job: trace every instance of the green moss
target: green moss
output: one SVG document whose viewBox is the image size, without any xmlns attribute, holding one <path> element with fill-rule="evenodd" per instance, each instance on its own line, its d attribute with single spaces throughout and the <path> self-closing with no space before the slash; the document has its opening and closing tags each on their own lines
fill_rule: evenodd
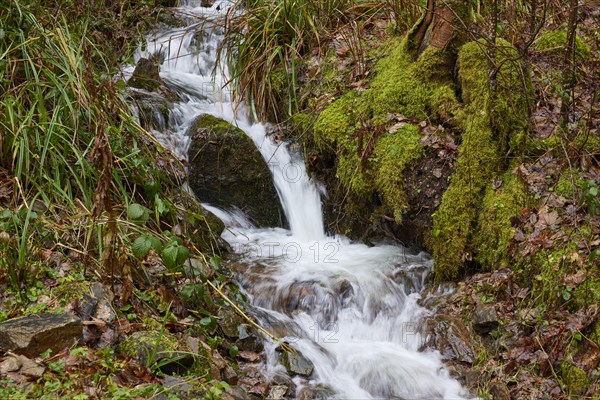
<svg viewBox="0 0 600 400">
<path fill-rule="evenodd" d="M 121 354 L 128 356 L 137 357 L 141 360 L 148 360 L 156 346 L 156 353 L 161 352 L 175 352 L 178 348 L 178 340 L 168 332 L 160 332 L 160 328 L 155 330 L 141 331 L 127 337 L 119 344 L 118 349 Z"/>
<path fill-rule="evenodd" d="M 459 149 L 459 154 L 449 186 L 442 198 L 442 202 L 439 209 L 434 215 L 434 229 L 432 243 L 435 262 L 435 272 L 437 281 L 455 278 L 464 259 L 468 258 L 471 251 L 468 247 L 471 241 L 471 237 L 485 189 L 498 167 L 499 155 L 487 117 L 472 109 L 472 114 L 467 118 L 463 141 Z"/>
<path fill-rule="evenodd" d="M 369 119 L 369 106 L 358 91 L 351 91 L 334 101 L 321 112 L 314 125 L 314 137 L 317 144 L 334 144 L 341 138 L 346 138 L 354 132 L 358 125 L 359 121 Z"/>
<path fill-rule="evenodd" d="M 406 125 L 394 133 L 389 133 L 379 139 L 375 148 L 373 164 L 374 164 L 375 187 L 382 196 L 384 204 L 392 211 L 395 219 L 398 224 L 402 224 L 402 215 L 408 208 L 406 196 L 402 182 L 405 168 L 422 157 L 424 153 L 424 148 L 420 141 L 421 137 L 417 127 L 413 125 Z"/>
<path fill-rule="evenodd" d="M 537 51 L 553 54 L 563 55 L 567 40 L 567 31 L 563 29 L 561 30 L 549 31 L 540 36 L 536 41 L 534 46 Z M 582 40 L 579 36 L 576 36 L 575 41 L 575 49 L 576 57 L 583 60 L 591 59 L 591 51 L 589 45 Z"/>
<path fill-rule="evenodd" d="M 479 214 L 478 223 L 474 240 L 477 251 L 476 260 L 486 269 L 491 270 L 510 266 L 509 245 L 515 230 L 512 226 L 510 218 L 519 215 L 521 210 L 529 206 L 532 201 L 531 196 L 527 191 L 526 186 L 511 172 L 512 168 L 502 176 L 502 185 L 498 190 L 494 190 L 491 185 L 487 187 Z"/>
<path fill-rule="evenodd" d="M 563 362 L 561 365 L 561 377 L 567 389 L 567 394 L 573 396 L 573 395 L 578 396 L 584 394 L 590 382 L 585 371 L 580 368 L 567 362 Z"/>
<path fill-rule="evenodd" d="M 493 244 L 507 244 L 509 239 L 504 217 L 492 199 L 484 200 L 492 179 L 502 167 L 501 157 L 511 135 L 523 131 L 528 123 L 529 80 L 522 85 L 520 66 L 510 61 L 515 52 L 506 41 L 499 40 L 496 59 L 502 65 L 497 75 L 498 88 L 494 95 L 490 95 L 487 68 L 488 59 L 482 42 L 469 42 L 460 49 L 458 57 L 458 79 L 462 89 L 462 96 L 465 107 L 459 119 L 463 133 L 458 156 L 448 189 L 444 193 L 440 207 L 434 215 L 434 229 L 431 241 L 435 262 L 436 277 L 438 281 L 456 278 L 459 270 L 465 259 L 470 259 L 472 254 L 477 252 L 477 243 L 483 245 L 481 257 L 489 265 L 505 257 L 500 251 L 489 251 Z M 487 216 L 486 212 L 494 213 L 497 218 L 496 223 L 488 225 L 486 233 L 492 237 L 484 237 L 484 232 L 476 233 L 476 229 Z M 523 92 L 514 89 L 525 86 Z"/>
<path fill-rule="evenodd" d="M 241 135 L 245 135 L 242 130 L 234 126 L 226 121 L 222 119 L 209 114 L 205 114 L 198 118 L 194 122 L 194 127 L 193 131 L 200 129 L 209 129 L 220 135 L 226 133 L 233 131 Z"/>
<path fill-rule="evenodd" d="M 574 193 L 577 193 L 580 189 L 581 185 L 584 181 L 579 175 L 579 170 L 575 169 L 566 168 L 561 174 L 555 186 L 554 190 L 557 195 L 562 196 L 568 198 L 573 198 Z"/>
<path fill-rule="evenodd" d="M 600 304 L 600 277 L 596 276 L 589 276 L 586 280 L 577 287 L 573 292 L 572 299 L 572 303 L 571 307 L 574 309 L 580 309 L 588 306 L 592 304 Z M 600 340 L 600 336 L 596 339 Z"/>
<path fill-rule="evenodd" d="M 336 173 L 337 176 L 345 187 L 351 190 L 358 196 L 367 196 L 373 193 L 374 188 L 371 170 L 369 168 L 365 168 L 358 154 L 358 147 L 355 141 L 350 140 L 342 147 L 339 155 Z"/>
<path fill-rule="evenodd" d="M 406 41 L 402 41 L 388 56 L 379 61 L 376 67 L 376 75 L 373 80 L 370 92 L 373 108 L 374 122 L 379 123 L 385 121 L 390 113 L 398 113 L 410 118 L 423 120 L 428 118 L 433 105 L 439 106 L 442 97 L 446 103 L 452 100 L 454 91 L 452 81 L 449 75 L 444 50 L 429 48 L 414 62 L 406 49 Z M 454 102 L 453 107 L 445 106 L 448 110 L 458 108 L 458 102 Z"/>
<path fill-rule="evenodd" d="M 489 115 L 490 125 L 502 151 L 506 150 L 512 136 L 517 135 L 529 129 L 529 118 L 530 104 L 534 96 L 534 89 L 529 75 L 522 70 L 519 60 L 518 52 L 505 40 L 497 39 L 496 63 L 501 66 L 496 75 L 497 89 L 495 93 L 490 95 L 488 85 L 488 56 L 484 53 L 485 45 L 482 41 L 470 42 L 463 46 L 459 53 L 459 82 L 463 90 L 463 101 L 467 104 L 476 104 L 478 109 L 483 110 Z"/>
<path fill-rule="evenodd" d="M 78 281 L 74 282 L 68 282 L 54 288 L 53 291 L 53 295 L 60 299 L 63 299 L 68 301 L 75 300 L 82 300 L 85 296 L 91 294 L 90 282 L 84 281 Z"/>
</svg>

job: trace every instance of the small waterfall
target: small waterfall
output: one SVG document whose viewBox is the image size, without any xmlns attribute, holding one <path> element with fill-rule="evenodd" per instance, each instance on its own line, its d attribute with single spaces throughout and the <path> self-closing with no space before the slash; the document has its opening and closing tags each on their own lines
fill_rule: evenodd
<svg viewBox="0 0 600 400">
<path fill-rule="evenodd" d="M 224 119 L 238 126 L 250 136 L 271 168 L 273 178 L 291 229 L 253 227 L 239 210 L 223 210 L 207 207 L 223 220 L 228 227 L 223 236 L 243 258 L 249 267 L 238 279 L 251 300 L 260 322 L 298 350 L 315 365 L 310 381 L 295 378 L 299 390 L 306 384 L 322 384 L 331 391 L 330 399 L 460 399 L 467 395 L 458 382 L 450 377 L 436 351 L 419 351 L 423 343 L 422 325 L 429 312 L 417 304 L 427 275 L 432 270 L 432 261 L 425 253 L 413 254 L 400 246 L 382 245 L 371 247 L 353 242 L 342 236 L 328 236 L 324 233 L 321 206 L 322 189 L 308 177 L 301 155 L 290 151 L 285 143 L 276 142 L 267 136 L 263 125 L 250 123 L 244 116 L 244 109 L 233 105 L 226 86 L 227 69 L 221 65 L 212 76 L 216 61 L 216 50 L 224 35 L 220 23 L 231 3 L 217 0 L 210 8 L 200 6 L 200 1 L 182 1 L 181 11 L 204 19 L 184 28 L 161 32 L 148 38 L 143 50 L 137 51 L 136 60 L 160 52 L 162 61 L 160 75 L 166 85 L 183 99 L 171 108 L 167 132 L 156 132 L 158 139 L 185 159 L 189 145 L 185 132 L 196 116 L 208 113 Z M 265 374 L 274 375 L 286 370 L 278 361 L 277 343 L 267 342 Z M 132 67 L 124 71 L 126 76 L 132 72 Z"/>
</svg>

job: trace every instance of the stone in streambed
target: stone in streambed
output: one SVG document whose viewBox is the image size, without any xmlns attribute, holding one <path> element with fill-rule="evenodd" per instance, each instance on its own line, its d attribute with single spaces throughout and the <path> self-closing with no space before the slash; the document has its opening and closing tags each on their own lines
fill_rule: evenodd
<svg viewBox="0 0 600 400">
<path fill-rule="evenodd" d="M 271 171 L 251 139 L 240 129 L 219 118 L 207 114 L 199 117 L 193 122 L 187 133 L 191 140 L 191 145 L 188 153 L 189 165 L 189 185 L 200 201 L 225 209 L 237 208 L 241 210 L 258 226 L 276 227 L 284 225 L 284 214 L 273 181 Z"/>
<path fill-rule="evenodd" d="M 127 82 L 127 86 L 148 91 L 149 92 L 157 90 L 161 84 L 159 73 L 160 67 L 155 61 L 145 58 L 141 58 L 138 62 L 131 77 Z"/>
<path fill-rule="evenodd" d="M 71 346 L 82 339 L 83 326 L 81 321 L 78 317 L 71 313 L 63 314 L 41 314 L 18 318 L 7 321 L 0 324 L 0 352 L 12 352 L 25 355 L 29 357 L 35 357 L 49 349 L 56 353 Z"/>
<path fill-rule="evenodd" d="M 281 363 L 286 369 L 290 375 L 298 375 L 306 377 L 310 377 L 314 371 L 314 367 L 313 363 L 304 356 L 297 350 L 293 353 L 284 349 L 281 355 Z"/>
</svg>

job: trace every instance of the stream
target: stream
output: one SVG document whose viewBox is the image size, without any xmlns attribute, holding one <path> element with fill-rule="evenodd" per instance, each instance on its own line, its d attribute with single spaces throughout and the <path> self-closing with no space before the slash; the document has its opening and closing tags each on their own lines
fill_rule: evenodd
<svg viewBox="0 0 600 400">
<path fill-rule="evenodd" d="M 468 397 L 467 393 L 445 368 L 437 351 L 421 350 L 424 341 L 422 324 L 430 312 L 417 304 L 434 262 L 424 253 L 415 254 L 400 246 L 385 244 L 369 247 L 340 235 L 326 235 L 320 201 L 326 190 L 307 174 L 301 154 L 290 150 L 286 143 L 275 142 L 265 132 L 265 125 L 248 121 L 243 105 L 235 108 L 224 84 L 227 80 L 227 69 L 222 66 L 215 69 L 217 49 L 223 37 L 222 21 L 231 3 L 217 0 L 211 7 L 201 7 L 199 1 L 182 1 L 181 12 L 197 18 L 187 27 L 165 30 L 148 37 L 144 49 L 137 52 L 135 61 L 158 52 L 162 53 L 160 75 L 165 84 L 181 98 L 170 111 L 168 126 L 154 132 L 158 140 L 185 160 L 190 143 L 185 133 L 196 116 L 212 114 L 240 127 L 252 139 L 271 168 L 275 185 L 289 224 L 290 229 L 253 227 L 239 211 L 206 207 L 224 221 L 227 227 L 222 236 L 240 256 L 247 270 L 236 279 L 253 305 L 255 316 L 265 329 L 281 337 L 314 365 L 314 370 L 308 379 L 296 377 L 297 393 L 305 385 L 328 387 L 327 399 L 458 399 Z M 266 339 L 264 372 L 267 377 L 286 371 L 279 361 L 278 344 Z M 123 72 L 127 77 L 134 69 L 130 67 Z"/>
</svg>

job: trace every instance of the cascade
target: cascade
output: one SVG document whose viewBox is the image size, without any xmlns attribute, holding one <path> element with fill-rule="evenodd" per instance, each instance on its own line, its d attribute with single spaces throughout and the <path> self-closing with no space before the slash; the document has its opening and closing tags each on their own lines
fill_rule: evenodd
<svg viewBox="0 0 600 400">
<path fill-rule="evenodd" d="M 278 143 L 266 135 L 265 126 L 246 119 L 243 105 L 235 107 L 227 90 L 227 67 L 216 67 L 218 46 L 223 37 L 223 30 L 219 23 L 232 3 L 218 0 L 210 7 L 201 7 L 201 1 L 183 1 L 181 7 L 185 14 L 202 18 L 186 27 L 162 31 L 147 38 L 147 44 L 135 54 L 135 60 L 161 52 L 160 77 L 181 99 L 170 111 L 168 127 L 162 132 L 153 132 L 159 140 L 182 158 L 186 158 L 190 139 L 184 134 L 196 116 L 208 113 L 239 126 L 252 139 L 271 168 L 275 185 L 291 229 L 254 227 L 237 210 L 222 210 L 206 205 L 208 209 L 221 218 L 229 228 L 222 234 L 249 267 L 237 280 L 250 299 L 257 318 L 265 329 L 274 331 L 315 365 L 310 381 L 331 388 L 331 399 L 460 399 L 468 394 L 444 367 L 438 352 L 421 349 L 424 341 L 422 325 L 430 312 L 417 304 L 427 276 L 432 269 L 432 260 L 424 253 L 414 254 L 399 246 L 382 244 L 372 247 L 353 242 L 341 235 L 325 235 L 321 206 L 322 188 L 308 176 L 301 155 L 290 151 L 285 143 Z M 277 344 L 266 340 L 267 361 L 263 372 L 269 376 L 286 370 L 278 361 Z M 307 382 L 296 377 L 298 388 Z M 132 67 L 123 71 L 126 76 L 132 73 Z"/>
</svg>

